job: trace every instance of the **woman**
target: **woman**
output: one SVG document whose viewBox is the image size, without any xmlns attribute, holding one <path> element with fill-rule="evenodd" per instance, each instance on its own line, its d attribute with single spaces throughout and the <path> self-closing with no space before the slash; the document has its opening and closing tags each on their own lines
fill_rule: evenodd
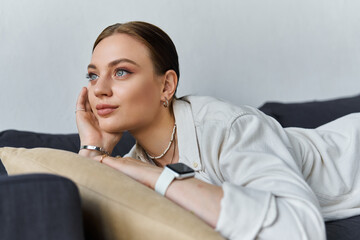
<svg viewBox="0 0 360 240">
<path fill-rule="evenodd" d="M 337 219 L 359 214 L 360 196 L 356 190 L 359 183 L 357 179 L 360 135 L 355 126 L 359 126 L 360 115 L 353 114 L 313 130 L 294 128 L 283 129 L 275 120 L 250 107 L 238 107 L 207 97 L 192 96 L 176 99 L 175 94 L 180 74 L 176 49 L 171 40 L 160 28 L 144 22 L 130 22 L 110 26 L 103 31 L 95 42 L 91 62 L 88 67 L 89 86 L 81 91 L 77 103 L 77 124 L 82 146 L 79 154 L 89 157 L 115 168 L 151 188 L 156 190 L 181 206 L 193 212 L 226 237 L 232 239 L 251 239 L 255 238 L 276 239 L 280 238 L 325 239 L 324 219 Z M 137 140 L 136 146 L 123 158 L 115 158 L 108 156 L 127 129 Z M 183 180 L 163 177 L 169 172 L 164 166 L 181 162 L 195 170 L 195 177 L 189 177 Z"/>
</svg>

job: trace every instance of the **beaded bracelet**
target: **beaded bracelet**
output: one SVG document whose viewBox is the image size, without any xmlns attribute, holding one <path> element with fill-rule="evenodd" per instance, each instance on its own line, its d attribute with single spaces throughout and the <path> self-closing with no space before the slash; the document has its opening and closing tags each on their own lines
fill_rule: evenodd
<svg viewBox="0 0 360 240">
<path fill-rule="evenodd" d="M 104 149 L 100 147 L 91 145 L 83 145 L 80 147 L 80 151 L 82 149 L 95 150 L 100 152 L 102 154 L 109 155 L 111 154 Z"/>
</svg>

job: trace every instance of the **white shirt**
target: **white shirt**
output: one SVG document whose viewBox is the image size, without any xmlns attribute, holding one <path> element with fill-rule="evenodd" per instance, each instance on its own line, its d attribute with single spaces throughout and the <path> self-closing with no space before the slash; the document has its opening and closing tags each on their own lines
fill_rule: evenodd
<svg viewBox="0 0 360 240">
<path fill-rule="evenodd" d="M 324 220 L 337 219 L 360 214 L 359 170 L 360 150 L 360 114 L 352 114 L 315 129 L 282 128 L 278 122 L 253 107 L 237 107 L 209 97 L 200 97 L 190 96 L 174 101 L 173 106 L 176 122 L 179 153 L 179 161 L 188 165 L 197 171 L 195 177 L 211 184 L 222 186 L 224 196 L 221 202 L 221 209 L 216 228 L 224 237 L 232 239 L 326 239 Z M 127 155 L 144 161 L 149 161 L 140 146 L 136 145 Z"/>
</svg>

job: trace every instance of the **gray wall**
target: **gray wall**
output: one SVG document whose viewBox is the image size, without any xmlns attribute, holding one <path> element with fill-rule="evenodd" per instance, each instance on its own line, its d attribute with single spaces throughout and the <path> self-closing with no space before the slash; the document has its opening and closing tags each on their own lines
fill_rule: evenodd
<svg viewBox="0 0 360 240">
<path fill-rule="evenodd" d="M 212 95 L 234 103 L 251 105 L 256 107 L 269 100 L 289 101 L 320 100 L 356 94 L 360 92 L 360 0 L 258 0 L 219 1 L 211 0 L 133 0 L 129 1 L 115 0 L 96 1 L 74 0 L 15 0 L 0 0 L 0 110 L 0 130 L 15 129 L 56 133 L 68 133 L 76 131 L 74 110 L 76 98 L 81 87 L 87 84 L 85 77 L 86 67 L 89 62 L 93 42 L 102 29 L 113 23 L 134 20 L 148 21 L 161 27 L 173 38 L 179 53 L 181 69 L 181 76 L 178 96 L 187 94 Z"/>
</svg>

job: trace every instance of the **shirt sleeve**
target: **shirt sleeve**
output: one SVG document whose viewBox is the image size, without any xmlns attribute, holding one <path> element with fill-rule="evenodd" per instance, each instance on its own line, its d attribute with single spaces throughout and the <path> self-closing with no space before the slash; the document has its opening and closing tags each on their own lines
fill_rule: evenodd
<svg viewBox="0 0 360 240">
<path fill-rule="evenodd" d="M 222 235 L 230 239 L 326 239 L 324 223 L 316 196 L 302 177 L 301 168 L 301 160 L 297 158 L 286 133 L 276 121 L 259 113 L 260 114 L 250 114 L 238 117 L 231 123 L 218 150 L 219 154 L 219 166 L 224 181 L 222 185 L 224 195 L 221 201 L 221 209 L 216 228 Z"/>
</svg>

